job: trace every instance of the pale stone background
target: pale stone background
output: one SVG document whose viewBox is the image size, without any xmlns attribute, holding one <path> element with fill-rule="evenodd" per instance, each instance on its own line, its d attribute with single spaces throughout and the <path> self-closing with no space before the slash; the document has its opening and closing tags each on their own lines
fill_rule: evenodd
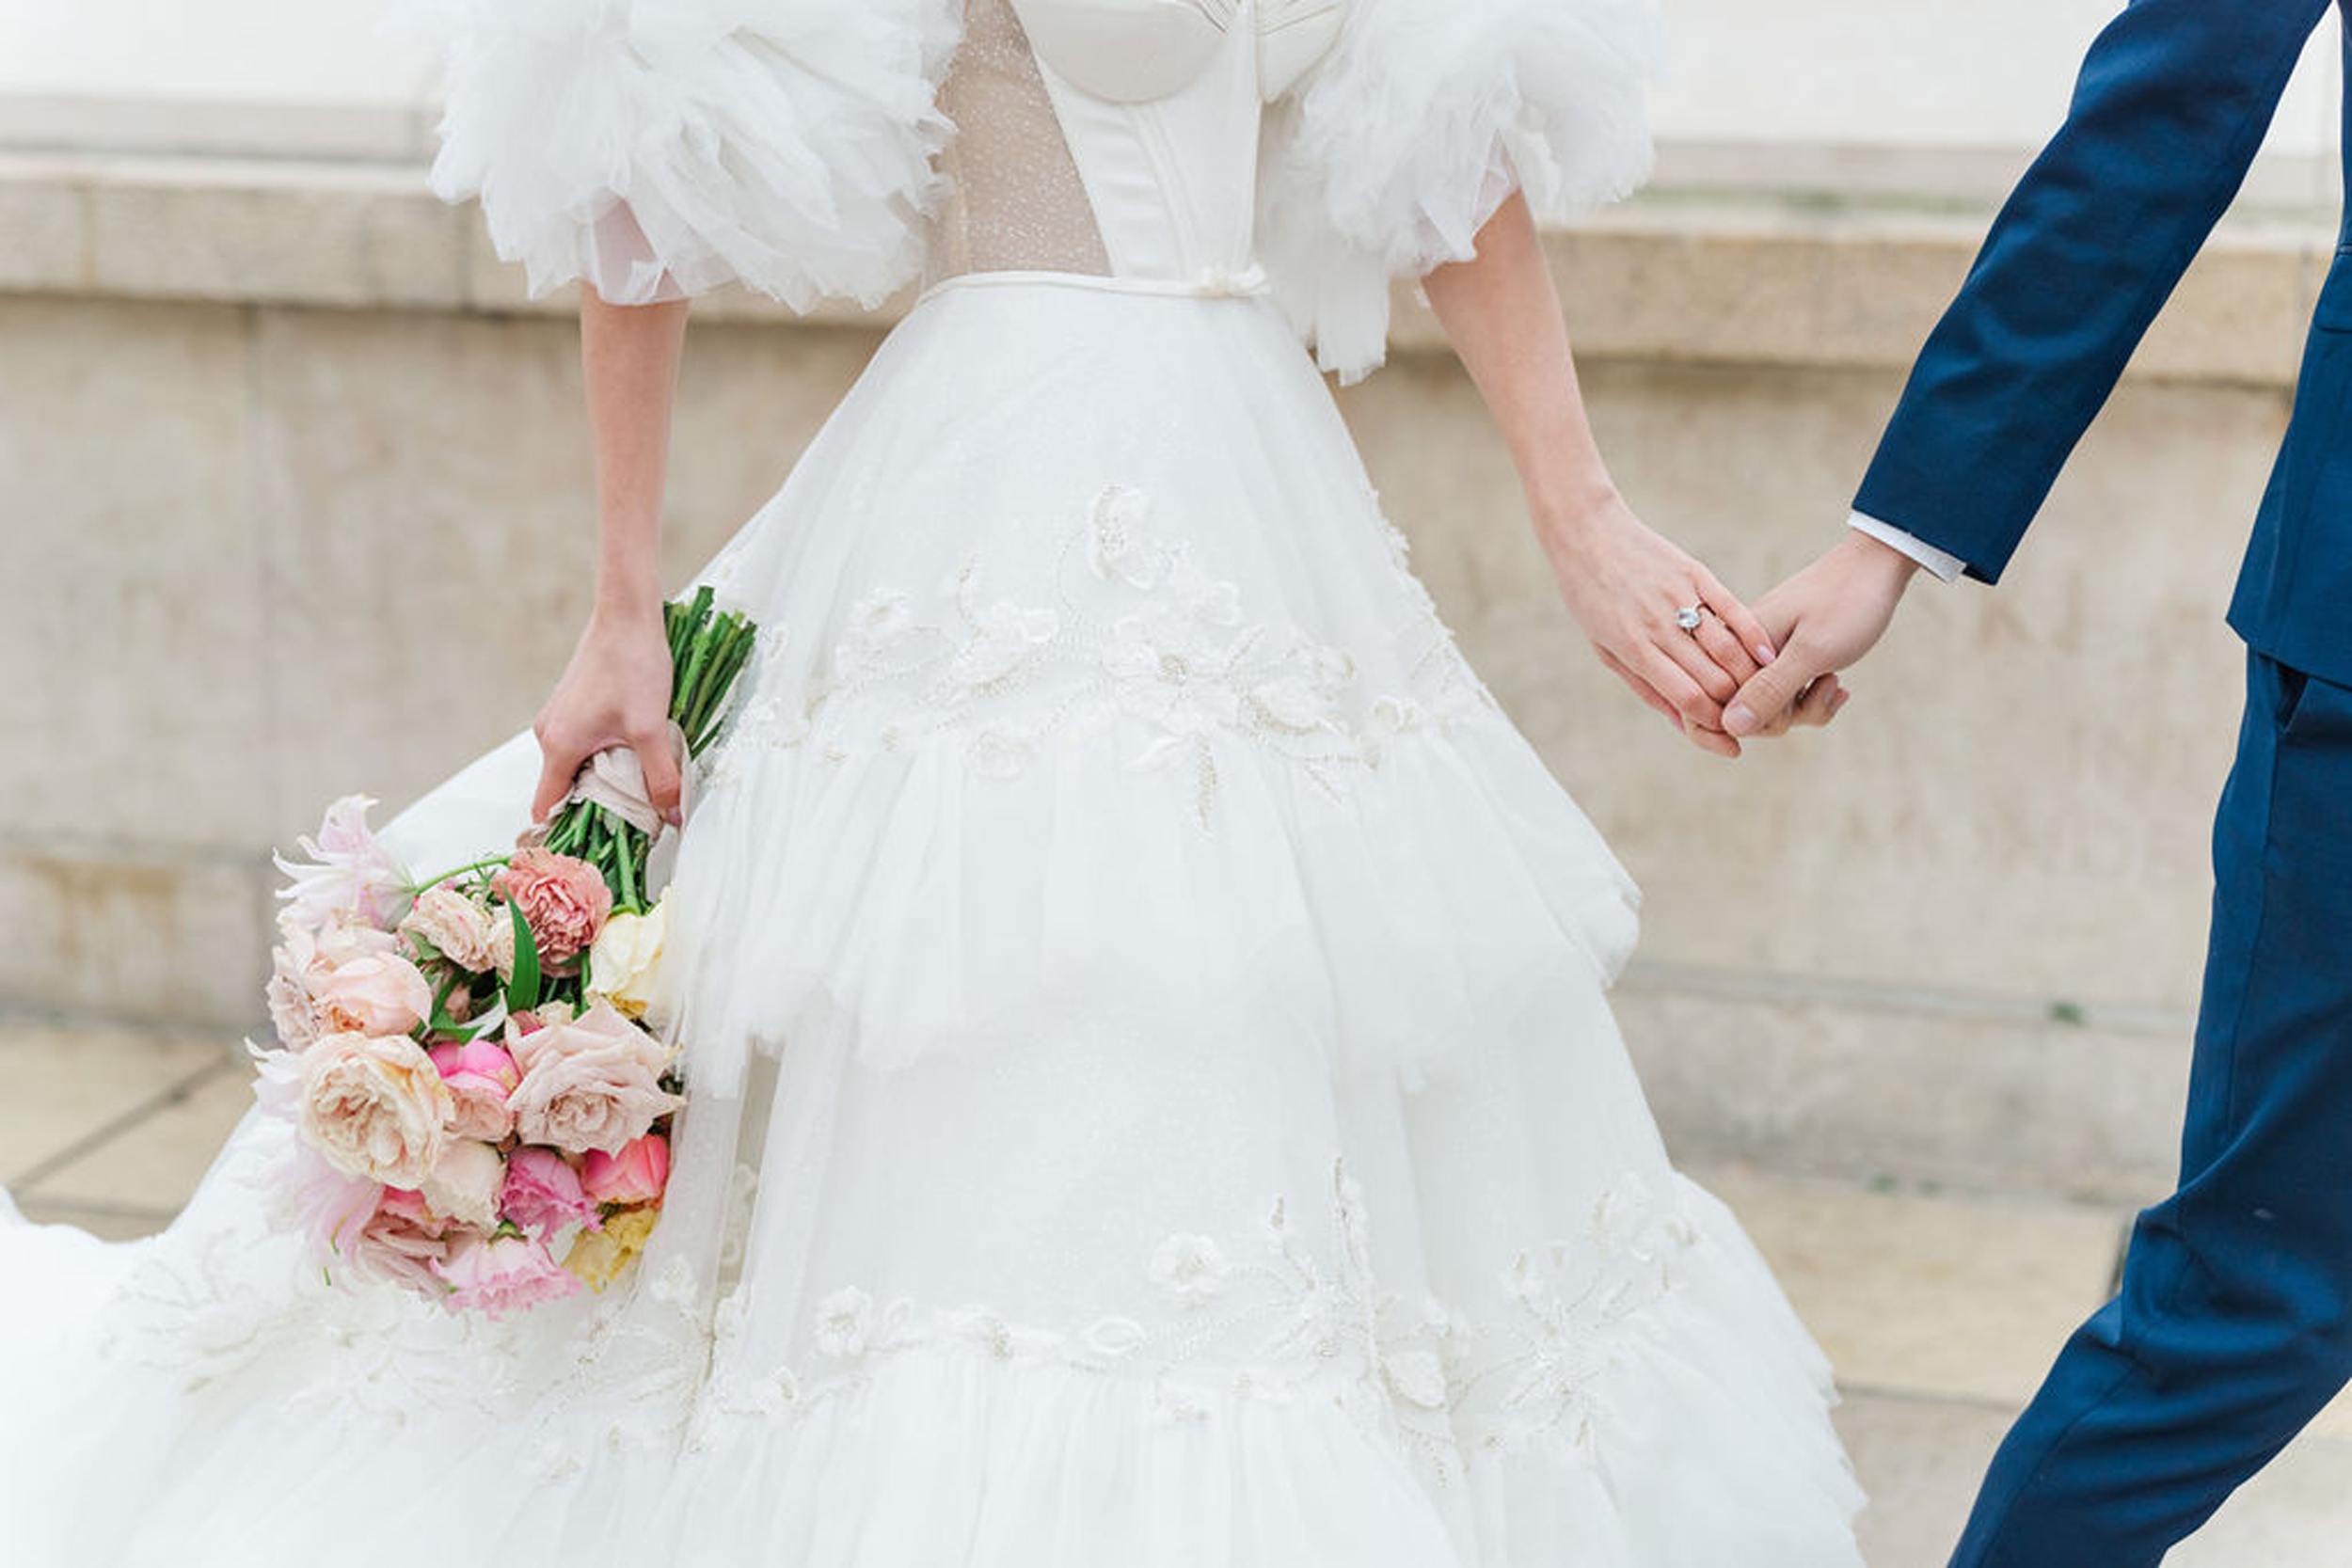
<svg viewBox="0 0 2352 1568">
<path fill-rule="evenodd" d="M 15 589 L 0 627 L 0 1014 L 24 1114 L 0 1120 L 0 1178 L 56 1213 L 134 1232 L 165 1216 L 243 1099 L 220 1046 L 257 1020 L 272 878 L 266 858 L 346 789 L 404 801 L 525 723 L 570 647 L 587 579 L 588 472 L 564 301 L 528 302 L 475 230 L 421 188 L 432 117 L 426 63 L 370 37 L 373 0 L 0 0 L 0 516 Z M 2242 654 L 2219 618 L 2287 404 L 2300 334 L 2336 233 L 2338 66 L 2324 39 L 2290 97 L 2240 209 L 2169 311 L 2001 590 L 1922 584 L 1836 730 L 1727 766 L 1698 756 L 1597 670 L 1557 602 L 1475 397 L 1420 316 L 1406 315 L 1392 368 L 1343 398 L 1393 516 L 1473 659 L 1647 889 L 1647 940 L 1620 996 L 1628 1033 L 1675 1148 L 1738 1202 L 1846 1374 L 1881 1564 L 1928 1563 L 2007 1413 L 2105 1283 L 2122 1211 L 2161 1192 L 2172 1156 L 2208 891 L 2204 837 L 2235 729 Z M 2114 0 L 1669 0 L 1674 70 L 1657 95 L 1661 179 L 1647 196 L 1553 241 L 1603 442 L 1636 506 L 1743 589 L 1759 590 L 1830 541 L 1911 356 L 1960 277 L 1993 203 L 2063 107 L 2075 57 Z M 719 299 L 699 310 L 680 412 L 669 561 L 681 578 L 774 488 L 871 349 L 883 324 Z M 2352 1449 L 2311 1438 L 2200 1563 L 2338 1561 Z M 396 618 L 466 583 L 494 583 L 505 614 L 461 638 Z"/>
</svg>

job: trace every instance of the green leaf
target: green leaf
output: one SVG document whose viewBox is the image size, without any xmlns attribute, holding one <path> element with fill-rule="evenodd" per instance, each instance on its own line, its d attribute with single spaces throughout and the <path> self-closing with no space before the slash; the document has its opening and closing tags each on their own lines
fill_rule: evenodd
<svg viewBox="0 0 2352 1568">
<path fill-rule="evenodd" d="M 507 906 L 515 933 L 515 959 L 513 973 L 506 988 L 507 1006 L 510 1012 L 530 1010 L 539 1000 L 541 976 L 535 940 L 519 907 L 509 901 Z"/>
</svg>

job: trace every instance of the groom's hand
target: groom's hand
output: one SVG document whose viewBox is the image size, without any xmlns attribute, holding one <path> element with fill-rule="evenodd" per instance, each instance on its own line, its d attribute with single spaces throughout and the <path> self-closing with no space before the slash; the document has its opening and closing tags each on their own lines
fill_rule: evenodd
<svg viewBox="0 0 2352 1568">
<path fill-rule="evenodd" d="M 1724 729 L 1735 737 L 1777 735 L 1819 705 L 1822 689 L 1835 689 L 1836 674 L 1862 658 L 1884 633 L 1918 563 L 1867 534 L 1853 533 L 1756 603 L 1756 610 L 1779 649 L 1779 657 L 1748 679 L 1725 707 Z M 1843 693 L 1831 700 L 1842 707 Z"/>
</svg>

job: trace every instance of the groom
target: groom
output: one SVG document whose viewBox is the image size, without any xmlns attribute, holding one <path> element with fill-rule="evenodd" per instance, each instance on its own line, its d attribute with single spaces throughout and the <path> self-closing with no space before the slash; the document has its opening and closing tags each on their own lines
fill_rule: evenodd
<svg viewBox="0 0 2352 1568">
<path fill-rule="evenodd" d="M 2239 751 L 2215 831 L 2217 888 L 2178 1191 L 2137 1219 L 2118 1295 L 2074 1336 L 1996 1456 L 1953 1562 L 1956 1568 L 2146 1568 L 2201 1524 L 2352 1376 L 2352 245 L 2344 246 L 2322 291 L 2285 441 L 2261 507 L 2230 620 L 2249 645 L 2249 696 Z M 1854 662 L 1879 639 L 1915 571 L 1995 580 L 2153 316 L 2235 192 L 2327 0 L 2135 0 L 2091 47 L 2067 121 L 2009 199 L 1957 300 L 1928 342 L 1857 498 L 1851 535 L 1756 606 L 1785 652 L 1744 688 L 1724 719 L 1732 735 L 1772 734 L 1805 683 Z"/>
</svg>

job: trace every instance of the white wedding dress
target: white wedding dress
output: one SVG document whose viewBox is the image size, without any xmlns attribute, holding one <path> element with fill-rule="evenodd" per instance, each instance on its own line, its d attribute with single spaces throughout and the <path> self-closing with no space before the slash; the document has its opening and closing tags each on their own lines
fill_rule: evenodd
<svg viewBox="0 0 2352 1568">
<path fill-rule="evenodd" d="M 1408 568 L 1298 332 L 1347 374 L 1379 356 L 1390 278 L 1457 256 L 1515 182 L 1550 216 L 1623 191 L 1642 173 L 1647 14 L 1632 0 L 469 0 L 409 9 L 453 57 L 440 188 L 482 195 L 496 239 L 546 287 L 578 275 L 635 302 L 741 279 L 794 303 L 929 284 L 784 487 L 702 574 L 767 628 L 730 732 L 704 761 L 675 867 L 671 973 L 691 1083 L 666 1216 L 633 1280 L 497 1323 L 449 1317 L 392 1290 L 330 1290 L 268 1219 L 280 1125 L 250 1117 L 169 1231 L 127 1246 L 0 1216 L 0 1560 L 15 1568 L 676 1564 L 703 1568 L 1806 1568 L 1854 1564 L 1856 1489 L 1829 1422 L 1825 1366 L 1730 1214 L 1669 1167 L 1602 995 L 1634 937 L 1633 888 L 1464 661 Z M 452 865 L 512 839 L 536 772 L 524 735 L 416 801 L 386 835 L 414 868 Z"/>
</svg>

